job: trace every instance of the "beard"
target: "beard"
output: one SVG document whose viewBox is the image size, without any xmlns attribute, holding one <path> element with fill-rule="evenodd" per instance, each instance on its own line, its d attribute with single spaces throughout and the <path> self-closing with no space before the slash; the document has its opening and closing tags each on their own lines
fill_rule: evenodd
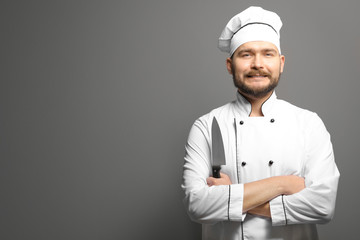
<svg viewBox="0 0 360 240">
<path fill-rule="evenodd" d="M 255 98 L 261 98 L 265 96 L 276 88 L 280 79 L 281 74 L 279 69 L 279 75 L 278 77 L 274 77 L 270 74 L 261 70 L 253 70 L 246 75 L 256 75 L 254 74 L 266 75 L 267 77 L 270 81 L 268 85 L 260 88 L 255 88 L 250 86 L 243 81 L 237 76 L 236 75 L 234 71 L 235 68 L 233 66 L 232 76 L 233 74 L 233 80 L 235 87 L 237 87 L 239 91 L 240 92 L 246 95 L 251 96 Z"/>
</svg>

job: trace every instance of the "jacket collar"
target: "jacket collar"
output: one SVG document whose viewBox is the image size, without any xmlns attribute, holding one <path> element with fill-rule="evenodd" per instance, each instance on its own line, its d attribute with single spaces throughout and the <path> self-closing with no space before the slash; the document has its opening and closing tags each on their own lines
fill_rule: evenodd
<svg viewBox="0 0 360 240">
<path fill-rule="evenodd" d="M 249 116 L 251 112 L 251 105 L 247 99 L 241 94 L 237 91 L 237 96 L 236 107 L 240 114 L 240 115 L 244 115 Z M 272 95 L 263 103 L 262 108 L 262 113 L 266 116 L 270 113 L 277 99 L 277 97 L 275 91 L 273 91 Z"/>
</svg>

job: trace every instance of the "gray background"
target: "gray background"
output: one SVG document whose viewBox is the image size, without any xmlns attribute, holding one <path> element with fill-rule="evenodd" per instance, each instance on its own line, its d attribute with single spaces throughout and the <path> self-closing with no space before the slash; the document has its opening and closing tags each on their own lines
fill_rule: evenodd
<svg viewBox="0 0 360 240">
<path fill-rule="evenodd" d="M 225 67 L 226 55 L 217 49 L 217 39 L 224 26 L 231 17 L 251 5 L 258 5 L 278 13 L 284 22 L 281 39 L 282 50 L 286 57 L 285 71 L 277 91 L 278 97 L 318 113 L 331 133 L 337 162 L 341 174 L 335 218 L 330 224 L 319 227 L 322 239 L 357 239 L 359 210 L 358 206 L 359 132 L 358 121 L 359 117 L 360 61 L 360 1 L 311 0 L 273 1 L 164 0 L 106 1 L 5 1 L 0 2 L 0 65 L 0 239 L 200 239 L 201 226 L 190 221 L 183 206 L 181 184 L 184 145 L 191 125 L 196 118 L 235 98 L 235 89 Z"/>
</svg>

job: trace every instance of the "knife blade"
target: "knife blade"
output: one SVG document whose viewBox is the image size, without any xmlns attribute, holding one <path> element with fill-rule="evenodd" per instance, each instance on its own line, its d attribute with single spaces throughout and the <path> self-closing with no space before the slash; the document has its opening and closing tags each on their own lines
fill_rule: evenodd
<svg viewBox="0 0 360 240">
<path fill-rule="evenodd" d="M 213 117 L 212 126 L 212 173 L 214 178 L 220 178 L 220 173 L 221 165 L 225 165 L 226 163 L 223 141 L 222 136 L 219 125 L 215 117 Z"/>
</svg>

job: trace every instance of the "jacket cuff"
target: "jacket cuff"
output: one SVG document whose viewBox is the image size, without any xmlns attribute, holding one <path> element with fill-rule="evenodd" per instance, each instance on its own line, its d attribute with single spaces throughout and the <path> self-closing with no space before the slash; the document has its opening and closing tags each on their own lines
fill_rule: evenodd
<svg viewBox="0 0 360 240">
<path fill-rule="evenodd" d="M 229 192 L 228 211 L 228 220 L 231 221 L 239 221 L 239 222 L 244 220 L 246 216 L 246 212 L 245 214 L 242 213 L 243 207 L 243 201 L 244 185 L 242 184 L 232 184 L 234 185 L 229 185 Z"/>
<path fill-rule="evenodd" d="M 275 198 L 270 201 L 270 208 L 272 223 L 273 226 L 280 226 L 287 225 L 286 210 L 284 202 L 284 197 L 285 196 L 281 195 Z"/>
</svg>

